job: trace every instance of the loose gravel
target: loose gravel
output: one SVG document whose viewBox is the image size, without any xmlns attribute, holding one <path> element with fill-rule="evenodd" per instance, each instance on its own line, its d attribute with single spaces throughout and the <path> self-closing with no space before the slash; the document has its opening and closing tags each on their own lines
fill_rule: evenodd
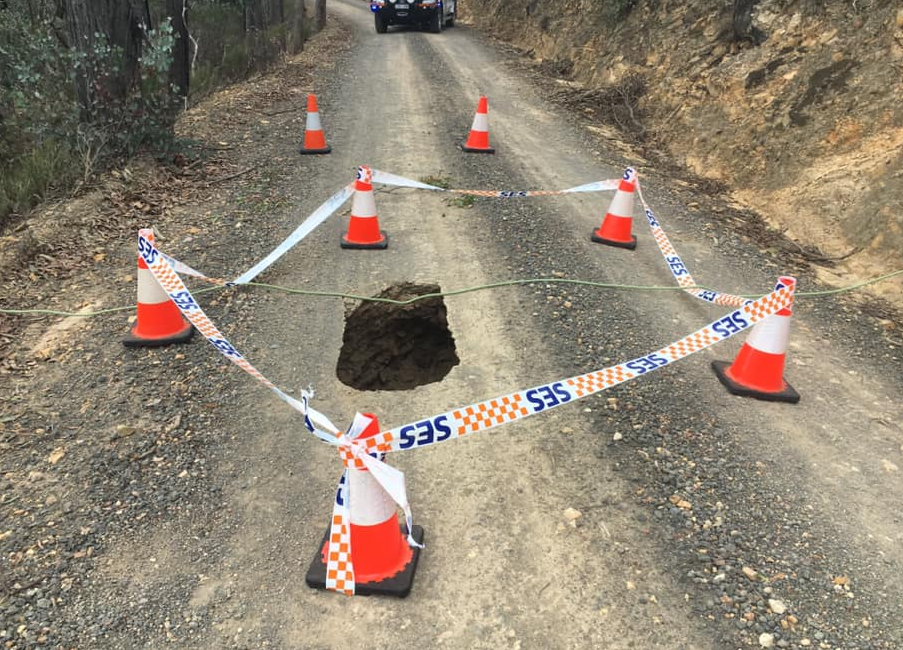
<svg viewBox="0 0 903 650">
<path fill-rule="evenodd" d="M 242 475 L 230 465 L 230 450 L 242 442 L 222 433 L 222 412 L 246 390 L 248 379 L 199 344 L 172 350 L 124 350 L 109 333 L 126 329 L 125 316 L 108 316 L 83 323 L 74 349 L 62 342 L 48 350 L 15 349 L 3 362 L 0 421 L 0 547 L 4 569 L 0 579 L 0 644 L 9 650 L 86 647 L 132 648 L 136 639 L 170 639 L 177 647 L 194 648 L 215 635 L 240 636 L 233 622 L 244 614 L 245 601 L 228 586 L 212 586 L 203 603 L 186 609 L 198 582 L 195 559 L 223 558 L 222 537 L 209 529 L 212 521 L 228 530 L 233 514 L 216 510 L 226 484 Z M 882 650 L 903 647 L 896 595 L 859 587 L 887 583 L 886 568 L 857 552 L 855 541 L 811 504 L 807 488 L 793 480 L 793 458 L 776 458 L 755 435 L 698 406 L 708 399 L 679 366 L 587 400 L 598 456 L 632 479 L 633 494 L 622 497 L 639 511 L 665 570 L 677 576 L 717 648 L 765 647 Z M 648 326 L 641 306 L 628 295 L 552 284 L 511 289 L 525 314 L 549 334 L 546 341 L 575 371 L 601 367 L 662 344 L 670 333 Z M 276 150 L 277 131 L 264 130 L 253 114 L 235 120 L 234 142 L 259 139 L 238 158 L 238 168 L 257 166 L 242 185 L 224 187 L 213 217 L 229 225 L 215 242 L 192 238 L 193 213 L 166 214 L 163 244 L 176 241 L 193 265 L 216 272 L 245 268 L 268 252 L 274 237 L 254 221 L 254 206 L 303 197 L 303 184 L 286 191 L 279 164 L 267 165 L 268 147 Z M 531 203 L 510 201 L 479 206 L 489 216 L 487 252 L 510 277 L 602 278 L 597 264 L 576 257 L 562 245 L 551 220 L 537 220 Z M 817 286 L 806 266 L 760 246 L 751 230 L 733 227 L 754 217 L 734 212 L 716 197 L 699 198 L 690 187 L 656 206 L 673 225 L 728 252 L 745 274 L 764 268 L 794 271 L 807 287 Z M 856 354 L 903 376 L 903 355 L 883 338 L 881 321 L 864 315 L 856 299 L 830 298 L 799 302 L 798 311 L 833 338 L 847 340 Z M 239 331 L 258 307 L 283 298 L 274 294 L 224 291 L 208 302 L 210 315 L 230 333 Z M 464 157 L 453 181 L 471 187 L 515 187 L 520 171 L 509 163 Z M 59 289 L 60 302 L 82 290 L 78 275 L 61 270 L 56 278 L 37 275 L 22 299 L 39 300 Z M 134 251 L 123 244 L 97 272 L 106 273 L 117 305 L 132 301 L 135 283 L 107 270 L 131 265 Z M 333 24 L 325 40 L 309 50 L 312 61 L 349 37 Z M 155 568 L 163 551 L 182 557 L 186 573 L 163 575 Z M 276 635 L 261 631 L 256 638 L 241 637 L 232 647 L 277 647 Z M 49 321 L 22 318 L 17 332 L 31 342 Z M 720 210 L 709 215 L 688 214 L 680 205 L 709 201 Z M 131 233 L 143 220 L 133 215 L 116 223 L 117 233 Z M 653 594 L 637 593 L 637 608 L 656 602 Z M 246 354 L 271 344 L 254 338 Z M 651 173 L 644 179 L 650 187 L 665 180 Z M 683 297 L 670 296 L 668 308 L 679 309 Z M 587 138 L 587 148 L 601 150 L 600 142 Z M 28 285 L 28 270 L 13 279 Z M 176 546 L 153 542 L 176 537 Z M 279 101 L 304 101 L 302 93 Z"/>
</svg>

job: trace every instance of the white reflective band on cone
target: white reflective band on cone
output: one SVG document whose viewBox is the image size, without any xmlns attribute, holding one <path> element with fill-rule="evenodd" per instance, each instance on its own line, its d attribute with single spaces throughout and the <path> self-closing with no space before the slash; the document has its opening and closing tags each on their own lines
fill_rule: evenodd
<svg viewBox="0 0 903 650">
<path fill-rule="evenodd" d="M 137 302 L 144 304 L 157 304 L 169 301 L 170 297 L 155 278 L 152 272 L 148 269 L 142 268 L 138 268 L 137 283 Z"/>
<path fill-rule="evenodd" d="M 485 113 L 479 113 L 478 111 L 475 115 L 472 125 L 472 131 L 484 132 L 488 131 L 488 115 Z"/>
<path fill-rule="evenodd" d="M 308 112 L 306 118 L 306 130 L 313 131 L 318 131 L 322 130 L 318 112 Z"/>
<path fill-rule="evenodd" d="M 358 217 L 374 217 L 377 215 L 374 196 L 372 190 L 364 191 L 355 191 L 352 204 L 351 216 Z"/>
<path fill-rule="evenodd" d="M 234 348 L 206 315 L 162 253 L 154 244 L 149 229 L 139 232 L 139 254 L 177 307 L 220 353 L 273 391 L 278 397 L 303 414 L 306 427 L 320 439 L 340 447 L 365 465 L 369 472 L 345 471 L 334 505 L 327 564 L 326 588 L 354 594 L 354 575 L 350 560 L 350 524 L 386 523 L 396 511 L 392 501 L 403 509 L 408 530 L 408 544 L 420 547 L 412 535 L 412 516 L 402 472 L 369 455 L 371 449 L 379 452 L 425 446 L 492 428 L 578 400 L 679 360 L 760 323 L 770 315 L 792 307 L 795 282 L 750 303 L 659 350 L 627 362 L 545 385 L 458 408 L 429 418 L 433 435 L 426 439 L 406 435 L 419 429 L 423 419 L 357 441 L 370 419 L 358 413 L 347 434 L 342 434 L 321 414 L 307 407 L 310 393 L 303 391 L 301 401 L 286 394 L 267 379 Z M 348 564 L 346 568 L 338 567 L 334 559 L 337 544 L 344 547 L 342 562 Z M 364 497 L 355 507 L 356 514 L 352 515 L 349 502 L 356 497 Z M 316 429 L 314 422 L 323 423 L 333 435 Z M 545 396 L 538 404 L 527 396 L 536 393 Z M 735 325 L 728 330 L 714 326 L 728 321 Z M 341 573 L 341 583 L 329 572 Z"/>
<path fill-rule="evenodd" d="M 350 522 L 355 525 L 370 526 L 381 524 L 396 515 L 396 504 L 383 487 L 376 481 L 371 472 L 349 469 L 348 474 L 349 479 L 348 484 L 350 499 Z"/>
<path fill-rule="evenodd" d="M 773 354 L 785 354 L 788 345 L 791 316 L 772 315 L 754 325 L 747 338 L 746 343 L 758 351 Z"/>
<path fill-rule="evenodd" d="M 629 192 L 618 190 L 615 194 L 607 213 L 615 216 L 632 217 L 633 213 L 633 192 Z"/>
</svg>

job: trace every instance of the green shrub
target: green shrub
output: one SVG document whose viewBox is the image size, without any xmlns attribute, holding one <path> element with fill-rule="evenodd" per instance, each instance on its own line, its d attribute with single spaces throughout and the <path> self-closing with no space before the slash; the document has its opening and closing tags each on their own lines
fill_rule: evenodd
<svg viewBox="0 0 903 650">
<path fill-rule="evenodd" d="M 68 49 L 59 43 L 65 28 L 56 14 L 56 3 L 7 0 L 0 7 L 0 226 L 11 213 L 24 213 L 51 188 L 89 179 L 94 171 L 145 148 L 156 153 L 170 153 L 175 145 L 172 126 L 182 103 L 168 77 L 176 38 L 166 14 L 163 0 L 151 0 L 153 21 L 158 29 L 147 31 L 138 68 L 139 78 L 124 92 L 112 92 L 123 68 L 123 53 L 99 33 L 89 51 Z M 198 46 L 190 81 L 192 96 L 201 96 L 226 84 L 239 81 L 279 60 L 285 50 L 287 22 L 264 30 L 245 30 L 245 0 L 193 0 L 188 16 L 189 29 Z"/>
<path fill-rule="evenodd" d="M 0 224 L 12 213 L 21 213 L 33 206 L 52 187 L 65 187 L 74 180 L 88 180 L 97 167 L 106 165 L 110 160 L 130 156 L 143 146 L 159 153 L 169 151 L 173 142 L 172 127 L 179 104 L 179 98 L 169 82 L 169 71 L 175 39 L 168 21 L 148 33 L 139 66 L 140 78 L 119 99 L 107 91 L 110 80 L 119 78 L 123 63 L 121 51 L 98 34 L 90 51 L 63 49 L 52 36 L 54 26 L 49 22 L 29 23 L 22 12 L 0 9 L 0 132 Z"/>
<path fill-rule="evenodd" d="M 98 38 L 90 53 L 75 52 L 81 66 L 77 79 L 91 82 L 87 105 L 82 107 L 81 118 L 75 129 L 76 146 L 80 152 L 97 152 L 97 160 L 133 156 L 142 146 L 156 153 L 169 153 L 173 140 L 173 124 L 180 105 L 178 91 L 168 80 L 175 38 L 170 22 L 164 20 L 157 29 L 148 31 L 142 54 L 139 60 L 139 77 L 126 92 L 124 97 L 116 97 L 104 91 L 104 81 L 109 78 L 118 78 L 123 65 L 122 52 L 102 38 Z"/>
<path fill-rule="evenodd" d="M 286 48 L 287 32 L 290 22 L 290 12 L 286 12 L 286 22 L 261 30 L 245 30 L 243 11 L 239 2 L 205 0 L 192 3 L 188 21 L 191 32 L 198 44 L 198 49 L 191 74 L 191 96 L 196 99 L 204 96 L 220 87 L 240 81 L 280 60 Z M 293 7 L 295 3 L 285 3 Z"/>
<path fill-rule="evenodd" d="M 0 228 L 11 214 L 22 214 L 43 199 L 51 188 L 69 186 L 80 177 L 79 173 L 80 165 L 78 160 L 67 144 L 54 140 L 47 139 L 14 160 L 4 165 L 0 172 Z"/>
</svg>

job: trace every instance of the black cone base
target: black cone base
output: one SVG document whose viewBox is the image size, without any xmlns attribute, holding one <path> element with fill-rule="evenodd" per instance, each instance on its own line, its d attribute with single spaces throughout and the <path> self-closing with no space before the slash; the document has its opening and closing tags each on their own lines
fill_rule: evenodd
<svg viewBox="0 0 903 650">
<path fill-rule="evenodd" d="M 194 328 L 188 320 L 182 318 L 187 327 L 173 335 L 167 337 L 153 338 L 144 338 L 134 335 L 133 328 L 121 342 L 127 347 L 160 347 L 172 344 L 186 343 L 191 339 L 194 333 Z"/>
<path fill-rule="evenodd" d="M 637 238 L 633 234 L 630 241 L 620 241 L 612 240 L 601 237 L 594 232 L 591 238 L 592 241 L 598 243 L 610 246 L 633 250 L 637 247 Z"/>
<path fill-rule="evenodd" d="M 342 236 L 340 243 L 340 247 L 344 249 L 373 249 L 380 250 L 388 248 L 388 237 L 385 231 L 380 231 L 382 238 L 380 241 L 372 243 L 359 243 L 348 241 L 345 235 Z"/>
<path fill-rule="evenodd" d="M 711 365 L 718 378 L 731 394 L 742 396 L 751 397 L 761 400 L 778 402 L 797 403 L 801 400 L 798 392 L 784 380 L 784 390 L 777 392 L 765 392 L 741 385 L 726 375 L 726 371 L 730 366 L 731 362 L 716 361 L 712 361 Z"/>
<path fill-rule="evenodd" d="M 355 595 L 384 595 L 404 598 L 410 593 L 421 549 L 413 546 L 413 555 L 410 561 L 401 572 L 390 578 L 376 582 L 363 583 L 357 582 L 355 586 Z M 323 559 L 322 549 L 328 538 L 330 530 L 327 530 L 306 575 L 306 582 L 309 587 L 317 589 L 325 589 L 326 571 L 326 565 Z M 421 526 L 413 525 L 412 530 L 412 536 L 418 543 L 423 544 L 424 532 Z M 404 526 L 400 527 L 402 536 L 406 538 L 406 530 Z"/>
<path fill-rule="evenodd" d="M 299 150 L 300 155 L 319 154 L 327 154 L 331 152 L 331 146 L 327 145 L 325 148 L 313 149 L 305 149 L 302 144 Z"/>
<path fill-rule="evenodd" d="M 491 154 L 495 153 L 495 149 L 491 147 L 485 148 L 474 148 L 464 145 L 461 146 L 463 152 L 480 153 L 484 153 Z"/>
</svg>

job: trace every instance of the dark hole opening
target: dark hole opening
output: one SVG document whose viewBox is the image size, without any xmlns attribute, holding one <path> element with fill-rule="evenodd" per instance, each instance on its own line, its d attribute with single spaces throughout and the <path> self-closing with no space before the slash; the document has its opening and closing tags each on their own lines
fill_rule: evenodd
<svg viewBox="0 0 903 650">
<path fill-rule="evenodd" d="M 363 302 L 346 315 L 346 323 L 336 371 L 340 382 L 359 390 L 405 390 L 442 380 L 458 362 L 454 339 L 448 327 L 445 304 L 441 297 L 430 297 L 405 305 L 377 302 Z M 404 283 L 385 288 L 377 297 L 405 300 L 418 295 L 439 293 L 439 285 Z"/>
</svg>

